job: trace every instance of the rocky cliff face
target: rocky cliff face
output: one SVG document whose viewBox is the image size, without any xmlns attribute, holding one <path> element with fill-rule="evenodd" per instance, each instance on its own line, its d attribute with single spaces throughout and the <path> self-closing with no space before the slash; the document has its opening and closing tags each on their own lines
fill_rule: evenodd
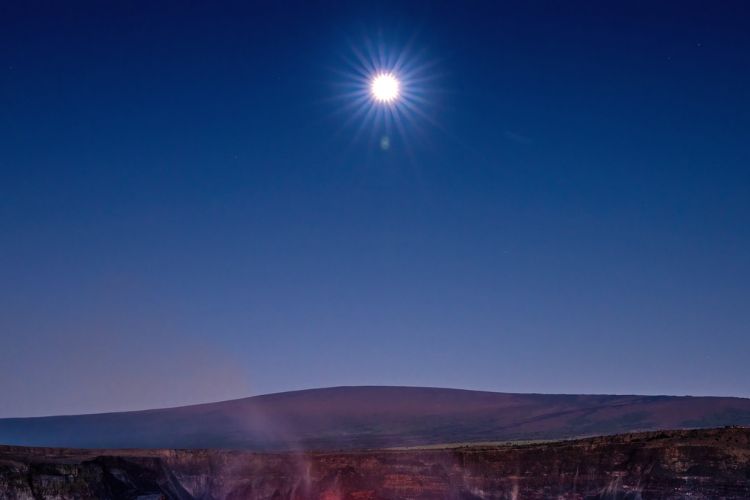
<svg viewBox="0 0 750 500">
<path fill-rule="evenodd" d="M 437 499 L 516 499 L 559 498 L 564 499 L 625 498 L 750 498 L 750 428 L 726 428 L 719 429 L 641 433 L 549 443 L 496 446 L 473 446 L 437 449 L 302 453 L 261 453 L 209 450 L 80 450 L 14 447 L 0 447 L 0 498 L 7 499 L 254 499 Z"/>
</svg>

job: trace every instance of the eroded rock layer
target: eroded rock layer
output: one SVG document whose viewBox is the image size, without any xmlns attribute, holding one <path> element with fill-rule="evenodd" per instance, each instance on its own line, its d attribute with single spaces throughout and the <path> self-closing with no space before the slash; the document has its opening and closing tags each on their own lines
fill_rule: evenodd
<svg viewBox="0 0 750 500">
<path fill-rule="evenodd" d="M 718 429 L 640 433 L 549 443 L 494 446 L 473 446 L 431 449 L 296 453 L 259 453 L 219 450 L 79 450 L 46 448 L 0 447 L 0 498 L 7 499 L 249 499 L 479 499 L 700 498 L 750 499 L 750 428 L 724 428 Z"/>
</svg>

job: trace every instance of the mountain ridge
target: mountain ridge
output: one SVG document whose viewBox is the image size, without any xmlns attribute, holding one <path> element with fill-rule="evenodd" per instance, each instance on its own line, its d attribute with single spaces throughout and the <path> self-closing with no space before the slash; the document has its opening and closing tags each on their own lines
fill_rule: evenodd
<svg viewBox="0 0 750 500">
<path fill-rule="evenodd" d="M 718 396 L 529 394 L 402 386 L 339 386 L 269 394 L 217 402 L 167 408 L 91 414 L 0 419 L 0 444 L 89 448 L 228 448 L 264 450 L 373 448 L 459 442 L 559 439 L 605 434 L 674 428 L 694 428 L 750 424 L 750 399 Z"/>
</svg>

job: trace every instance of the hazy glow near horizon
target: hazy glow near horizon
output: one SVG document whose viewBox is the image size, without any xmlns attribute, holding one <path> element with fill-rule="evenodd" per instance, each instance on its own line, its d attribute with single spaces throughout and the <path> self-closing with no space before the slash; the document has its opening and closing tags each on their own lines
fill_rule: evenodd
<svg viewBox="0 0 750 500">
<path fill-rule="evenodd" d="M 400 92 L 400 83 L 396 76 L 391 73 L 380 73 L 372 79 L 370 88 L 373 98 L 377 101 L 383 103 L 390 103 L 398 99 Z"/>
</svg>

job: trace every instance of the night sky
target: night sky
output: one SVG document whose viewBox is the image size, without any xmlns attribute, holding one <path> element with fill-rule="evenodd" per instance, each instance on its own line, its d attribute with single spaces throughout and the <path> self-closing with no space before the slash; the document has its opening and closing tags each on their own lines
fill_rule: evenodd
<svg viewBox="0 0 750 500">
<path fill-rule="evenodd" d="M 750 5 L 746 2 L 271 2 L 7 2 L 0 10 L 0 417 L 163 407 L 296 389 L 338 385 L 421 385 L 518 392 L 750 395 Z M 405 100 L 380 108 L 356 95 L 368 92 L 356 68 L 389 69 L 398 60 Z"/>
</svg>

